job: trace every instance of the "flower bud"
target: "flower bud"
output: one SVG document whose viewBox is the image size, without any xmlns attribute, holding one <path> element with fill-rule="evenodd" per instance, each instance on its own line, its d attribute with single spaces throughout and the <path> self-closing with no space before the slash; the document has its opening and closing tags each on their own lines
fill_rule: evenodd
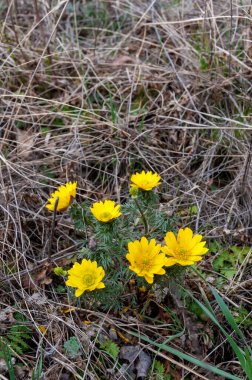
<svg viewBox="0 0 252 380">
<path fill-rule="evenodd" d="M 55 275 L 60 276 L 65 276 L 67 275 L 67 271 L 63 270 L 63 268 L 61 267 L 55 267 L 54 270 Z"/>
<path fill-rule="evenodd" d="M 133 198 L 137 198 L 138 196 L 138 187 L 134 185 L 131 185 L 130 188 L 130 194 L 132 197 Z"/>
</svg>

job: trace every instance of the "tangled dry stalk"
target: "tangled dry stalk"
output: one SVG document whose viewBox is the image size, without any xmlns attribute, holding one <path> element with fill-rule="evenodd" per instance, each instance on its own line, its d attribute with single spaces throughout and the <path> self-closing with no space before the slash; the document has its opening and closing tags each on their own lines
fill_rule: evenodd
<svg viewBox="0 0 252 380">
<path fill-rule="evenodd" d="M 170 217 L 179 211 L 180 222 L 202 231 L 210 239 L 219 239 L 238 244 L 251 242 L 251 122 L 252 24 L 249 0 L 225 2 L 200 0 L 180 1 L 138 1 L 32 0 L 13 0 L 0 3 L 1 23 L 0 65 L 1 101 L 1 194 L 0 255 L 1 306 L 4 311 L 11 304 L 11 311 L 3 321 L 3 331 L 11 321 L 14 310 L 23 311 L 33 329 L 33 353 L 19 359 L 25 364 L 17 379 L 27 378 L 38 361 L 40 348 L 44 347 L 44 379 L 70 379 L 70 372 L 77 378 L 97 379 L 96 373 L 102 370 L 102 360 L 95 362 L 92 356 L 97 349 L 89 337 L 101 333 L 107 334 L 110 325 L 122 329 L 136 328 L 158 338 L 162 335 L 158 329 L 146 326 L 134 317 L 121 317 L 80 309 L 78 313 L 64 313 L 69 304 L 60 298 L 52 285 L 51 267 L 46 264 L 51 218 L 44 207 L 50 191 L 63 181 L 78 180 L 78 199 L 101 199 L 104 194 L 122 203 L 128 191 L 128 175 L 141 167 L 161 173 L 166 191 L 162 194 L 163 207 Z M 71 221 L 64 215 L 58 218 L 52 257 L 53 264 L 62 265 L 79 250 Z M 240 266 L 231 288 L 225 296 L 236 306 L 241 302 L 251 309 L 250 274 L 245 264 Z M 64 354 L 63 343 L 71 335 L 75 335 L 87 349 L 85 363 L 71 360 Z M 186 366 L 169 357 L 167 361 L 176 362 L 180 379 L 185 379 L 188 372 L 192 373 L 192 378 L 211 378 L 209 374 Z M 91 330 L 79 323 L 90 316 L 95 322 Z M 221 343 L 210 352 L 212 362 L 216 352 L 221 350 Z M 193 204 L 198 211 L 188 218 L 188 210 Z M 225 363 L 224 369 L 235 368 L 235 364 Z M 78 375 L 78 368 L 84 370 L 86 378 Z M 219 364 L 226 355 L 216 354 Z M 46 333 L 42 333 L 40 326 L 46 326 Z"/>
</svg>

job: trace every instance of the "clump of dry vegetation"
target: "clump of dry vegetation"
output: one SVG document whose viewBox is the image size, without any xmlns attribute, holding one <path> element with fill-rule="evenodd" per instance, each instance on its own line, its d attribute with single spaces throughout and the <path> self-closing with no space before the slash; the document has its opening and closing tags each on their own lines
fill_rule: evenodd
<svg viewBox="0 0 252 380">
<path fill-rule="evenodd" d="M 225 371 L 229 379 L 247 379 L 244 368 L 226 333 L 234 339 L 251 365 L 251 351 L 246 354 L 252 332 L 251 281 L 251 135 L 252 11 L 248 0 L 226 2 L 199 0 L 182 1 L 41 0 L 14 0 L 0 3 L 1 30 L 0 81 L 1 128 L 0 133 L 1 192 L 0 255 L 0 375 L 2 379 L 62 379 L 133 379 L 164 380 L 223 379 Z M 197 272 L 187 271 L 183 292 L 172 283 L 162 287 L 142 288 L 136 280 L 125 283 L 125 294 L 135 295 L 134 304 L 126 303 L 119 309 L 86 306 L 70 297 L 62 279 L 53 272 L 56 266 L 68 268 L 97 243 L 92 236 L 87 240 L 77 215 L 66 213 L 57 214 L 55 230 L 51 242 L 52 216 L 45 207 L 49 195 L 58 186 L 68 181 L 78 181 L 77 202 L 94 201 L 106 198 L 124 204 L 128 196 L 130 175 L 142 169 L 160 173 L 163 188 L 158 190 L 162 209 L 175 230 L 184 225 L 204 235 L 208 241 L 209 252 L 199 266 Z M 231 320 L 226 320 L 227 313 L 218 297 L 222 299 L 230 310 Z M 189 362 L 184 354 L 193 356 L 198 362 Z M 200 366 L 202 362 L 213 367 Z M 48 261 L 49 247 L 52 255 Z"/>
</svg>

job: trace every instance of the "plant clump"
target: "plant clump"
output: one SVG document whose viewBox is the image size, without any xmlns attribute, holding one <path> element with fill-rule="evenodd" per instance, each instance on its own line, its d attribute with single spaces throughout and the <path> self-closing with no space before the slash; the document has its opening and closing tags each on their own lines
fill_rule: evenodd
<svg viewBox="0 0 252 380">
<path fill-rule="evenodd" d="M 86 237 L 80 255 L 82 259 L 81 263 L 75 262 L 72 268 L 66 271 L 62 268 L 55 268 L 54 272 L 64 277 L 66 285 L 71 288 L 76 288 L 75 297 L 83 296 L 84 302 L 90 298 L 97 301 L 97 306 L 119 308 L 123 306 L 123 299 L 125 295 L 125 286 L 132 280 L 132 276 L 136 276 L 139 286 L 150 286 L 154 283 L 159 283 L 162 276 L 162 283 L 174 281 L 181 277 L 181 271 L 202 259 L 202 255 L 206 254 L 208 250 L 205 246 L 206 242 L 202 240 L 202 235 L 198 234 L 193 235 L 193 231 L 187 227 L 178 229 L 177 238 L 173 231 L 168 230 L 164 236 L 164 225 L 168 225 L 168 218 L 160 209 L 159 197 L 154 189 L 161 184 L 161 178 L 157 173 L 142 171 L 131 176 L 130 195 L 124 204 L 120 205 L 111 200 L 95 202 L 91 205 L 87 200 L 81 204 L 75 203 L 71 206 L 70 213 L 75 224 L 82 227 L 86 232 Z M 70 187 L 62 186 L 54 193 L 60 195 L 63 188 L 63 193 Z M 175 231 L 178 227 L 171 222 L 171 228 Z M 90 239 L 96 244 L 90 250 Z"/>
</svg>

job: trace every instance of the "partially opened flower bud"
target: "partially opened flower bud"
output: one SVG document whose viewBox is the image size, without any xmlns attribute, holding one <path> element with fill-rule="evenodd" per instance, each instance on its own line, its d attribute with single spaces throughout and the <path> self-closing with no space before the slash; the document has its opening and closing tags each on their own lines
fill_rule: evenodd
<svg viewBox="0 0 252 380">
<path fill-rule="evenodd" d="M 65 276 L 67 275 L 67 271 L 66 271 L 61 267 L 55 267 L 54 270 L 54 274 L 58 276 Z"/>
<path fill-rule="evenodd" d="M 137 198 L 138 196 L 138 191 L 139 191 L 137 186 L 135 185 L 131 185 L 130 188 L 130 194 L 132 197 L 133 198 Z"/>
</svg>

